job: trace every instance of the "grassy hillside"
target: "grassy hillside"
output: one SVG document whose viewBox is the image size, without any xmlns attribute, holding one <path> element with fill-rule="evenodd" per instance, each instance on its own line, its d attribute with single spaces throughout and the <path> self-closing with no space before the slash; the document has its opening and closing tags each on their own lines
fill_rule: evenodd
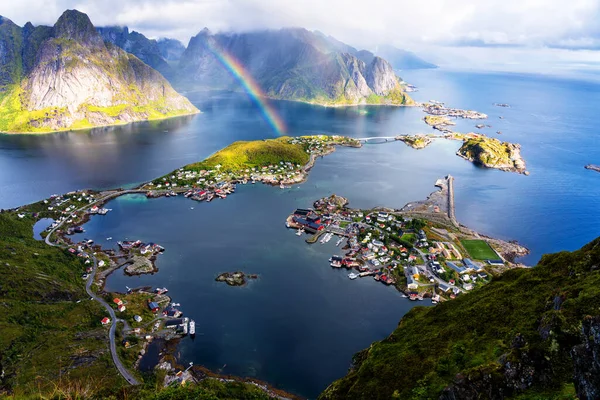
<svg viewBox="0 0 600 400">
<path fill-rule="evenodd" d="M 275 165 L 281 161 L 304 165 L 309 161 L 309 155 L 306 151 L 303 145 L 299 143 L 295 144 L 291 143 L 289 137 L 279 137 L 281 138 L 252 141 L 238 141 L 217 152 L 202 162 L 191 164 L 184 168 L 193 170 L 212 169 L 216 166 L 221 164 L 221 171 L 229 171 L 233 172 L 248 168 L 265 166 L 270 164 Z"/>
<path fill-rule="evenodd" d="M 386 339 L 357 354 L 354 359 L 355 364 L 347 376 L 335 382 L 321 395 L 321 399 L 431 399 L 435 398 L 452 399 L 507 398 L 532 399 L 573 398 L 577 388 L 580 398 L 596 398 L 600 393 L 599 369 L 597 355 L 600 349 L 600 264 L 600 238 L 578 251 L 545 255 L 536 268 L 510 270 L 481 289 L 433 307 L 416 307 L 403 317 L 395 331 Z"/>
<path fill-rule="evenodd" d="M 89 300 L 84 291 L 84 285 L 81 275 L 84 270 L 83 261 L 57 248 L 53 248 L 33 238 L 31 217 L 20 219 L 13 213 L 0 213 L 0 317 L 0 366 L 5 375 L 0 379 L 0 394 L 5 391 L 21 395 L 40 392 L 44 393 L 78 387 L 87 390 L 120 383 L 120 378 L 115 374 L 106 339 L 106 332 L 99 322 L 105 314 L 98 304 Z"/>
</svg>

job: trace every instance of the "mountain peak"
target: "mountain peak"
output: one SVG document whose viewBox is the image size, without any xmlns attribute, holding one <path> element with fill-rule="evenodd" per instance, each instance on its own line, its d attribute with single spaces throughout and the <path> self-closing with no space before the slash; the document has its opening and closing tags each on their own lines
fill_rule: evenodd
<svg viewBox="0 0 600 400">
<path fill-rule="evenodd" d="M 0 26 L 5 24 L 14 25 L 15 25 L 13 21 L 7 18 L 0 15 Z"/>
<path fill-rule="evenodd" d="M 206 27 L 204 27 L 198 34 L 197 36 L 212 36 L 212 32 Z"/>
<path fill-rule="evenodd" d="M 57 38 L 71 39 L 77 41 L 90 45 L 101 45 L 103 42 L 87 15 L 77 10 L 66 10 L 57 21 L 54 26 L 54 36 Z"/>
</svg>

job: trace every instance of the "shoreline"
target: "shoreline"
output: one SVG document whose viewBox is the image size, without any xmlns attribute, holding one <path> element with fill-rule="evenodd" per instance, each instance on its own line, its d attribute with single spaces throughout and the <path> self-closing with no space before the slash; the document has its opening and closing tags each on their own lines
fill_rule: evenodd
<svg viewBox="0 0 600 400">
<path fill-rule="evenodd" d="M 161 121 L 183 117 L 196 115 L 198 114 L 202 114 L 201 110 L 197 109 L 197 111 L 193 112 L 163 117 L 165 118 L 155 118 L 145 119 L 134 121 L 101 125 L 96 125 L 91 127 L 75 128 L 67 128 L 63 129 L 40 132 L 0 132 L 0 135 L 46 135 L 59 133 L 78 132 L 87 130 L 91 130 L 99 128 L 103 128 L 118 127 L 138 123 L 156 121 Z"/>
<path fill-rule="evenodd" d="M 322 136 L 319 141 L 313 137 L 304 140 L 313 140 L 311 146 L 320 143 L 315 152 L 311 153 L 308 162 L 299 169 L 303 172 L 302 179 L 299 183 L 305 182 L 309 173 L 319 156 L 323 157 L 334 152 L 337 146 L 357 148 L 363 147 L 359 140 L 353 139 L 349 141 L 345 138 L 338 138 L 341 142 L 336 142 L 330 138 Z M 94 206 L 101 207 L 118 197 L 130 194 L 148 194 L 148 181 L 132 189 L 116 189 L 100 192 L 93 192 L 94 200 L 75 210 L 70 211 L 68 215 L 80 213 Z M 64 235 L 67 227 L 83 224 L 90 219 L 91 215 L 85 211 L 78 220 L 74 218 L 68 223 L 66 218 L 48 232 L 44 240 L 48 243 L 55 232 L 57 235 L 56 244 L 61 245 L 61 240 L 67 244 L 71 240 Z M 105 271 L 99 271 L 97 278 L 93 283 L 97 283 L 97 294 L 105 293 L 105 285 L 108 277 L 125 264 L 119 262 L 116 266 L 110 265 Z M 186 193 L 192 189 L 188 187 L 172 187 L 157 191 L 159 197 L 173 192 L 179 194 Z M 392 210 L 401 215 L 417 214 L 422 216 L 426 215 L 416 210 L 405 210 L 410 203 L 399 210 Z M 112 250 L 104 250 L 101 245 L 96 245 L 95 250 L 99 253 L 104 255 L 112 261 L 115 254 L 109 254 Z M 427 202 L 437 193 L 443 193 L 443 189 L 434 191 L 423 203 Z M 278 181 L 261 183 L 277 187 Z M 238 179 L 225 178 L 225 181 L 239 183 Z M 159 272 L 157 267 L 151 272 L 144 272 L 139 274 Z M 81 196 L 78 192 L 71 192 L 74 197 Z M 434 216 L 430 215 L 430 220 L 435 221 Z M 342 206 L 347 207 L 347 199 Z M 22 207 L 11 210 L 15 212 Z M 25 210 L 18 211 L 26 211 L 28 206 L 24 206 Z M 375 209 L 384 209 L 377 206 Z M 56 217 L 52 219 L 58 220 Z"/>
</svg>

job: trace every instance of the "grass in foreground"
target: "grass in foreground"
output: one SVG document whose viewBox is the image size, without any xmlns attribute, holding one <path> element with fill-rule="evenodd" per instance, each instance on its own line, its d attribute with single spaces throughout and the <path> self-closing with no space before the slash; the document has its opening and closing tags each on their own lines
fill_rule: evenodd
<svg viewBox="0 0 600 400">
<path fill-rule="evenodd" d="M 461 243 L 465 249 L 469 254 L 471 258 L 478 260 L 486 260 L 490 259 L 494 260 L 500 258 L 497 254 L 490 246 L 486 241 L 482 240 L 461 240 Z"/>
</svg>

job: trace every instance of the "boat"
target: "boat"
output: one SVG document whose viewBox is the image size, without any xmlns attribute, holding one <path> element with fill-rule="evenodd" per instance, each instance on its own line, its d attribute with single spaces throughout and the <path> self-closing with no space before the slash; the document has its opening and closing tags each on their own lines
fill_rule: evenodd
<svg viewBox="0 0 600 400">
<path fill-rule="evenodd" d="M 304 229 L 300 228 L 302 229 L 298 229 L 296 233 L 297 236 L 301 236 L 304 232 Z"/>
<path fill-rule="evenodd" d="M 165 287 L 161 288 L 157 288 L 156 287 L 155 292 L 160 295 L 164 294 L 168 292 L 168 289 Z"/>
<path fill-rule="evenodd" d="M 195 321 L 190 319 L 189 324 L 189 331 L 188 331 L 190 335 L 195 335 Z"/>
<path fill-rule="evenodd" d="M 108 241 L 112 240 L 112 237 L 107 237 L 106 240 Z"/>
<path fill-rule="evenodd" d="M 349 279 L 353 280 L 359 277 L 359 274 L 357 274 L 353 272 L 349 273 L 351 274 L 348 274 Z"/>
<path fill-rule="evenodd" d="M 279 187 L 281 188 L 279 189 L 285 189 L 285 187 L 282 182 Z"/>
<path fill-rule="evenodd" d="M 341 238 L 337 241 L 336 246 L 338 246 L 343 242 L 344 238 L 343 237 Z"/>
</svg>

